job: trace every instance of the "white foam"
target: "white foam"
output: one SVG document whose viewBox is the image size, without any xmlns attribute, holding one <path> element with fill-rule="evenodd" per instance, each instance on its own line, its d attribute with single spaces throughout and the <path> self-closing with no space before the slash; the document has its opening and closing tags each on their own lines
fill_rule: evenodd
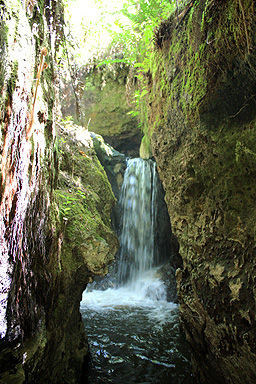
<svg viewBox="0 0 256 384">
<path fill-rule="evenodd" d="M 164 283 L 155 276 L 155 270 L 150 271 L 141 280 L 135 281 L 119 288 L 109 288 L 104 291 L 98 290 L 94 290 L 90 292 L 84 291 L 81 304 L 81 310 L 104 311 L 113 311 L 120 310 L 124 308 L 143 308 L 147 311 L 147 315 L 151 318 L 156 320 L 159 322 L 164 322 L 173 310 L 176 316 L 177 312 L 177 304 L 171 302 L 167 302 L 166 297 L 166 289 Z"/>
</svg>

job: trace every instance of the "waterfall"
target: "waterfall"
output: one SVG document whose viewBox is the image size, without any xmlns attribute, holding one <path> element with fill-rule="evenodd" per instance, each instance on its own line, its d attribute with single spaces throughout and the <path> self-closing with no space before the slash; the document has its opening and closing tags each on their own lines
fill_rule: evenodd
<svg viewBox="0 0 256 384">
<path fill-rule="evenodd" d="M 120 200 L 123 213 L 122 227 L 120 239 L 121 250 L 118 271 L 118 276 L 119 286 L 127 282 L 130 283 L 139 281 L 144 276 L 151 271 L 153 267 L 159 264 L 159 254 L 157 240 L 157 235 L 158 231 L 157 224 L 157 209 L 160 191 L 160 184 L 156 168 L 156 164 L 151 160 L 143 160 L 138 158 L 128 160 L 123 183 Z"/>
<path fill-rule="evenodd" d="M 120 249 L 115 262 L 109 269 L 108 275 L 103 278 L 96 278 L 95 281 L 87 286 L 87 293 L 96 290 L 105 290 L 108 288 L 123 288 L 127 289 L 126 293 L 141 299 L 149 298 L 159 300 L 171 300 L 176 299 L 175 282 L 175 278 L 171 264 L 172 260 L 171 237 L 172 235 L 170 221 L 166 204 L 164 198 L 164 191 L 159 179 L 156 163 L 151 160 L 144 160 L 140 158 L 136 158 L 127 160 L 127 166 L 124 174 L 124 178 L 117 205 L 120 221 L 116 229 L 119 234 Z"/>
<path fill-rule="evenodd" d="M 120 254 L 117 260 L 117 271 L 114 265 L 107 279 L 107 286 L 94 284 L 84 292 L 80 309 L 90 344 L 92 363 L 87 370 L 88 383 L 93 384 L 100 382 L 132 384 L 141 383 L 153 384 L 158 383 L 184 383 L 188 384 L 192 382 L 189 363 L 189 355 L 184 347 L 184 342 L 179 332 L 178 319 L 178 305 L 167 299 L 168 285 L 166 280 L 171 281 L 170 275 L 165 281 L 163 277 L 163 263 L 170 259 L 171 254 L 170 245 L 171 228 L 164 197 L 164 193 L 159 180 L 155 163 L 149 160 L 136 159 L 128 160 L 119 202 L 122 214 L 122 223 L 120 227 Z M 119 277 L 116 285 L 116 273 Z"/>
</svg>

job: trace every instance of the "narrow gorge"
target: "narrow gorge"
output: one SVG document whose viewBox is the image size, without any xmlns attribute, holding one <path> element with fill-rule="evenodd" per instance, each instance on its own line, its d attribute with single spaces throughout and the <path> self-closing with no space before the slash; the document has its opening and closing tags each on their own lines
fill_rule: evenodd
<svg viewBox="0 0 256 384">
<path fill-rule="evenodd" d="M 256 286 L 255 240 L 256 194 L 256 53 L 255 0 L 123 1 L 123 13 L 133 20 L 129 29 L 120 16 L 113 25 L 124 30 L 124 41 L 119 37 L 114 44 L 79 67 L 78 63 L 85 53 L 81 48 L 77 59 L 72 57 L 73 41 L 66 29 L 70 21 L 66 12 L 69 2 L 58 0 L 0 0 L 0 110 L 0 163 L 0 383 L 53 383 L 141 383 L 254 384 L 256 377 L 256 327 L 255 308 Z M 83 23 L 84 39 L 88 39 L 93 25 Z M 133 40 L 125 41 L 133 27 Z M 103 8 L 103 2 L 95 2 Z"/>
</svg>

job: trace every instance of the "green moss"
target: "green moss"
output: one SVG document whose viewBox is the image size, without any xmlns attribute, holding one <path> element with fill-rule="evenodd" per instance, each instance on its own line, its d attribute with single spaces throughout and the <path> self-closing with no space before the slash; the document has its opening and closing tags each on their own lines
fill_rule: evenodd
<svg viewBox="0 0 256 384">
<path fill-rule="evenodd" d="M 197 1 L 179 28 L 172 31 L 158 50 L 165 51 L 169 50 L 169 61 L 162 55 L 165 67 L 156 62 L 152 77 L 151 88 L 160 89 L 165 70 L 171 90 L 163 100 L 157 93 L 151 99 L 150 130 L 153 126 L 152 141 L 153 153 L 156 159 L 161 179 L 166 193 L 165 198 L 169 209 L 172 228 L 178 239 L 180 246 L 180 253 L 184 261 L 184 269 L 181 279 L 177 273 L 178 288 L 181 307 L 181 316 L 186 320 L 194 299 L 194 308 L 198 308 L 197 294 L 207 313 L 221 329 L 223 319 L 227 314 L 232 277 L 238 275 L 248 282 L 248 288 L 243 297 L 253 297 L 252 286 L 256 233 L 255 220 L 256 210 L 255 201 L 256 155 L 255 146 L 256 138 L 255 109 L 256 79 L 255 65 L 256 57 L 255 52 L 247 53 L 248 48 L 243 17 L 238 1 Z M 255 24 L 253 20 L 253 1 L 242 2 L 245 12 L 245 21 L 249 36 L 249 47 L 253 47 L 255 43 Z M 226 269 L 223 274 L 227 281 L 227 290 L 212 281 L 211 269 L 217 262 Z M 238 314 L 237 307 L 244 313 L 251 304 L 241 298 L 233 312 Z M 216 303 L 217 286 L 224 300 L 217 300 L 220 311 L 213 310 L 212 303 Z M 245 323 L 235 316 L 230 321 L 243 329 Z M 191 289 L 191 301 L 187 307 L 189 291 Z M 163 115 L 162 124 L 154 124 Z M 199 5 L 203 6 L 203 12 L 200 17 Z M 204 267 L 204 277 L 200 276 Z M 207 263 L 211 266 L 209 274 Z M 212 293 L 208 287 L 212 284 Z M 224 315 L 216 315 L 222 311 Z"/>
<path fill-rule="evenodd" d="M 195 1 L 180 29 L 176 29 L 171 20 L 169 24 L 169 31 L 170 37 L 164 40 L 162 49 L 155 49 L 151 56 L 151 64 L 150 68 L 153 86 L 149 98 L 150 102 L 154 102 L 158 107 L 158 113 L 166 120 L 169 106 L 181 108 L 188 121 L 196 121 L 202 113 L 205 107 L 205 102 L 223 82 L 223 68 L 232 68 L 233 62 L 239 58 L 243 61 L 247 56 L 248 51 L 253 45 L 253 36 L 252 32 L 254 23 L 253 5 L 251 0 L 247 0 L 243 5 L 243 9 L 246 15 L 246 22 L 243 18 L 239 3 L 229 0 L 221 8 L 208 2 Z M 165 104 L 165 111 L 161 106 Z M 246 33 L 249 35 L 248 41 Z"/>
<path fill-rule="evenodd" d="M 91 90 L 91 96 L 92 102 L 85 106 L 85 120 L 84 125 L 86 126 L 90 120 L 90 130 L 105 137 L 111 137 L 120 136 L 136 130 L 137 121 L 132 116 L 127 114 L 131 110 L 127 105 L 125 94 L 125 86 L 120 84 L 116 81 L 107 81 L 106 86 L 102 89 L 98 89 L 96 88 Z M 87 94 L 88 90 L 85 93 Z"/>
<path fill-rule="evenodd" d="M 253 220 L 253 212 L 255 211 L 254 200 L 256 193 L 255 181 L 256 173 L 256 165 L 255 142 L 256 138 L 255 123 L 249 125 L 245 124 L 238 129 L 234 126 L 227 132 L 219 132 L 211 136 L 204 134 L 201 130 L 196 132 L 189 151 L 193 154 L 186 168 L 185 181 L 186 179 L 188 197 L 194 206 L 194 211 L 201 205 L 207 204 L 209 210 L 216 211 L 216 203 L 225 212 L 229 212 L 225 220 L 224 231 L 226 235 L 235 232 L 234 219 L 237 223 L 240 219 L 243 223 L 247 222 L 247 230 L 249 234 L 254 227 Z M 194 197 L 189 185 L 191 176 L 197 193 Z M 176 164 L 180 163 L 182 154 L 178 152 L 175 156 L 173 160 Z M 233 219 L 227 219 L 232 216 Z"/>
<path fill-rule="evenodd" d="M 59 215 L 64 239 L 62 247 L 60 260 L 61 268 L 65 268 L 69 274 L 74 270 L 83 266 L 85 262 L 93 268 L 97 265 L 97 247 L 109 241 L 113 243 L 110 247 L 116 247 L 116 241 L 110 227 L 110 213 L 115 201 L 113 193 L 105 172 L 100 163 L 93 149 L 83 143 L 73 139 L 72 134 L 64 133 L 59 141 L 58 146 L 58 151 L 60 155 L 60 170 L 58 183 L 58 187 L 54 194 L 59 208 Z M 95 259 L 90 262 L 89 254 L 95 255 Z M 66 132 L 68 126 L 74 130 L 73 124 L 69 123 L 66 127 Z M 106 266 L 106 261 L 103 261 L 101 265 Z M 83 127 L 78 128 L 83 134 Z"/>
<path fill-rule="evenodd" d="M 236 156 L 236 161 L 241 168 L 241 169 L 243 173 L 245 166 L 246 168 L 246 172 L 249 173 L 255 172 L 256 166 L 256 153 L 254 152 L 245 145 L 240 140 L 236 142 L 235 154 Z"/>
<path fill-rule="evenodd" d="M 87 217 L 89 218 L 91 214 L 88 208 L 89 197 L 87 192 L 85 190 L 79 189 L 70 192 L 63 190 L 59 189 L 55 191 L 55 195 L 57 199 L 61 219 L 67 221 L 76 220 L 80 220 L 81 216 L 83 216 L 83 220 L 84 226 L 87 221 Z"/>
</svg>

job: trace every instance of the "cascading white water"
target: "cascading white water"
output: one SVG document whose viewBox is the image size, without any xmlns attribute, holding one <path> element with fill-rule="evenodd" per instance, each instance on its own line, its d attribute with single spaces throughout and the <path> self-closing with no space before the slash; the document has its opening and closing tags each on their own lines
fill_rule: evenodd
<svg viewBox="0 0 256 384">
<path fill-rule="evenodd" d="M 157 181 L 156 164 L 152 161 L 147 161 L 137 158 L 128 161 L 123 184 L 120 201 L 123 211 L 123 219 L 121 236 L 120 240 L 121 246 L 121 252 L 118 273 L 119 284 L 122 285 L 126 282 L 134 282 L 142 278 L 146 273 L 152 269 L 153 265 L 156 265 L 158 260 L 154 260 L 155 252 L 155 242 L 154 237 L 156 221 L 155 215 L 157 204 L 157 190 L 158 186 Z"/>
<path fill-rule="evenodd" d="M 90 343 L 92 362 L 86 375 L 89 384 L 94 384 L 101 382 L 132 384 L 142 383 L 153 384 L 166 384 L 170 382 L 174 384 L 191 384 L 190 366 L 188 362 L 188 355 L 179 332 L 178 319 L 178 305 L 167 301 L 165 283 L 158 277 L 159 255 L 157 236 L 158 232 L 157 208 L 159 204 L 159 199 L 163 199 L 163 195 L 159 194 L 159 182 L 157 178 L 156 166 L 154 162 L 140 159 L 128 160 L 120 201 L 123 212 L 122 230 L 120 237 L 121 251 L 118 270 L 118 287 L 101 290 L 85 290 L 80 309 Z"/>
</svg>

